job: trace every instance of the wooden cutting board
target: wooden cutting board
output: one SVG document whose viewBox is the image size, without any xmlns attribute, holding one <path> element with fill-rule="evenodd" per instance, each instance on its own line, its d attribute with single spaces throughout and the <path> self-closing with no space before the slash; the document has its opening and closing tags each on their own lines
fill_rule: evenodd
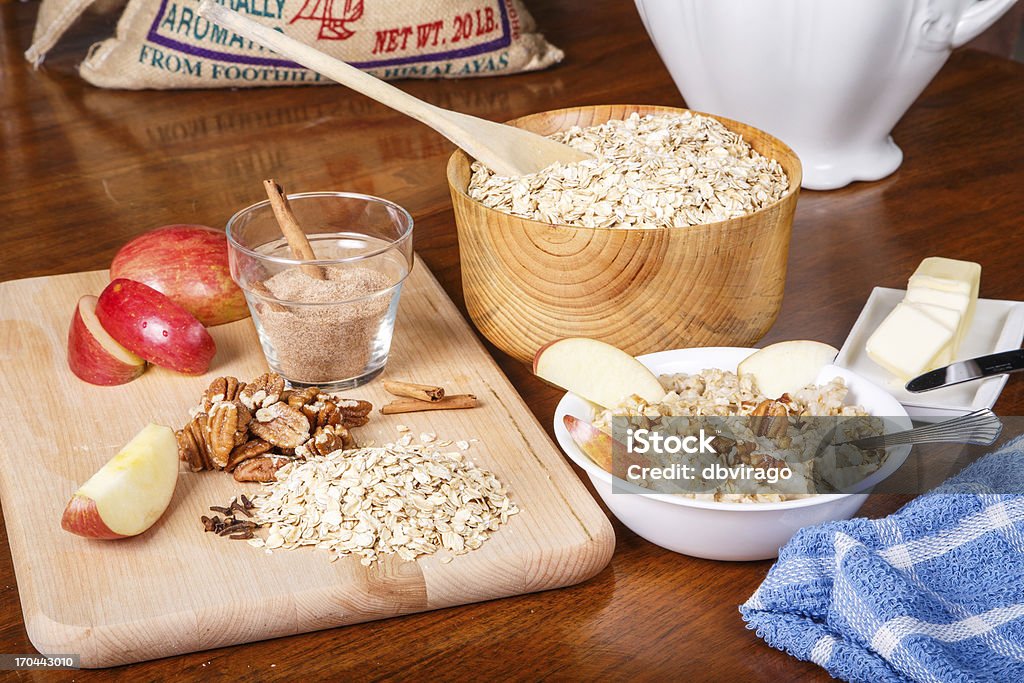
<svg viewBox="0 0 1024 683">
<path fill-rule="evenodd" d="M 0 386 L 6 399 L 0 405 L 0 493 L 29 639 L 43 654 L 80 654 L 83 667 L 109 666 L 571 585 L 593 576 L 609 563 L 615 539 L 609 522 L 425 266 L 418 262 L 403 291 L 394 347 L 384 376 L 444 385 L 453 393 L 475 393 L 482 406 L 469 410 L 384 416 L 375 410 L 370 424 L 354 431 L 361 443 L 395 441 L 397 424 L 452 440 L 474 440 L 465 455 L 503 480 L 521 511 L 477 550 L 443 564 L 439 554 L 404 563 L 394 555 L 369 568 L 350 556 L 331 563 L 326 552 L 305 548 L 271 553 L 204 532 L 199 519 L 210 505 L 223 505 L 239 493 L 258 491 L 258 484 L 238 484 L 226 472 L 181 473 L 170 508 L 154 527 L 139 537 L 112 542 L 87 540 L 62 531 L 58 520 L 71 493 L 149 421 L 179 428 L 213 376 L 232 375 L 247 381 L 267 369 L 250 319 L 210 329 L 219 348 L 209 375 L 191 378 L 153 367 L 136 381 L 117 387 L 96 387 L 78 380 L 65 365 L 67 328 L 79 295 L 99 293 L 108 280 L 103 271 L 0 283 Z M 379 380 L 344 395 L 366 398 L 378 406 L 387 400 Z"/>
</svg>

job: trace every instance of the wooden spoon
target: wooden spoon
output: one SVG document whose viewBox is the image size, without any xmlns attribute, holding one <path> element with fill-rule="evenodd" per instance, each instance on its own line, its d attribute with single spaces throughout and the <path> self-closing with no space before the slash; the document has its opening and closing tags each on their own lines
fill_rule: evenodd
<svg viewBox="0 0 1024 683">
<path fill-rule="evenodd" d="M 211 0 L 203 0 L 198 11 L 200 15 L 252 41 L 431 127 L 499 175 L 518 176 L 536 172 L 556 162 L 571 163 L 590 158 L 587 154 L 555 141 L 527 131 L 434 106 L 316 49 L 245 17 Z"/>
</svg>

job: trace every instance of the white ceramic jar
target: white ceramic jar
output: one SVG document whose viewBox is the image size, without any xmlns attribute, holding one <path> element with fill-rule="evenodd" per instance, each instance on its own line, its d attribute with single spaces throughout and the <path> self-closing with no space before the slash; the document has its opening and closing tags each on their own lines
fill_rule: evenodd
<svg viewBox="0 0 1024 683">
<path fill-rule="evenodd" d="M 857 180 L 878 180 L 900 167 L 902 155 L 889 133 L 941 67 L 953 48 L 970 40 L 998 19 L 1017 0 L 635 0 L 645 27 L 689 107 L 745 122 L 779 137 L 796 151 L 803 163 L 803 187 L 810 189 L 835 189 Z"/>
</svg>

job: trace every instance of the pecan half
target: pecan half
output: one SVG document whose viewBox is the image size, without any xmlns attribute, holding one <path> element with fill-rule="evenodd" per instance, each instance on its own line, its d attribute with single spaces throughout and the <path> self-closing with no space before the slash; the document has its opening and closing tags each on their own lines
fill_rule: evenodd
<svg viewBox="0 0 1024 683">
<path fill-rule="evenodd" d="M 271 455 L 265 455 L 244 461 L 234 469 L 233 475 L 235 480 L 241 482 L 270 482 L 275 480 L 275 472 L 292 460 L 289 458 Z"/>
<path fill-rule="evenodd" d="M 296 408 L 301 408 L 307 404 L 315 402 L 321 393 L 319 387 L 308 387 L 301 389 L 296 389 L 289 392 L 286 399 L 283 395 L 281 400 L 286 400 L 289 405 Z"/>
<path fill-rule="evenodd" d="M 770 438 L 777 438 L 785 435 L 788 428 L 788 410 L 785 404 L 775 400 L 765 400 L 760 403 L 751 414 L 750 425 L 751 430 L 758 436 L 766 436 Z"/>
<path fill-rule="evenodd" d="M 190 470 L 194 472 L 209 469 L 215 469 L 210 453 L 206 435 L 208 419 L 206 413 L 199 413 L 187 424 L 175 434 L 178 446 L 179 458 L 187 464 Z"/>
<path fill-rule="evenodd" d="M 277 402 L 256 411 L 254 420 L 250 422 L 249 429 L 256 436 L 275 446 L 285 449 L 293 449 L 307 441 L 310 436 L 310 425 L 305 415 L 297 409 L 285 403 Z"/>
<path fill-rule="evenodd" d="M 245 388 L 245 383 L 241 382 L 235 377 L 227 376 L 223 377 L 219 377 L 213 380 L 204 394 L 202 402 L 202 410 L 207 413 L 217 403 L 224 401 L 233 402 L 237 400 L 240 392 Z"/>
<path fill-rule="evenodd" d="M 207 422 L 206 437 L 209 453 L 214 464 L 219 468 L 224 468 L 227 464 L 230 455 L 235 447 L 245 443 L 248 433 L 248 426 L 251 416 L 249 411 L 243 404 L 225 401 L 219 401 L 210 408 Z"/>
<path fill-rule="evenodd" d="M 373 408 L 372 403 L 364 400 L 336 398 L 332 400 L 337 406 L 341 412 L 342 416 L 341 424 L 348 428 L 363 426 L 369 422 L 369 415 Z"/>
<path fill-rule="evenodd" d="M 325 456 L 337 450 L 355 448 L 355 442 L 348 429 L 340 425 L 327 425 L 318 429 L 316 433 L 304 444 L 296 448 L 296 455 L 303 458 L 318 456 Z"/>
<path fill-rule="evenodd" d="M 224 467 L 225 470 L 230 472 L 241 463 L 245 461 L 268 453 L 273 447 L 270 443 L 258 438 L 252 438 L 242 444 L 235 447 L 231 452 Z"/>
<path fill-rule="evenodd" d="M 727 454 L 737 445 L 737 441 L 721 435 L 715 435 L 712 440 L 712 445 L 716 453 L 721 454 Z"/>
<path fill-rule="evenodd" d="M 337 405 L 325 395 L 320 395 L 315 402 L 305 404 L 301 406 L 301 410 L 305 415 L 309 421 L 311 430 L 316 430 L 325 426 L 341 424 L 343 416 Z"/>
<path fill-rule="evenodd" d="M 250 410 L 256 410 L 267 407 L 277 402 L 285 389 L 284 379 L 276 373 L 265 373 L 248 384 L 238 393 L 238 399 Z"/>
</svg>

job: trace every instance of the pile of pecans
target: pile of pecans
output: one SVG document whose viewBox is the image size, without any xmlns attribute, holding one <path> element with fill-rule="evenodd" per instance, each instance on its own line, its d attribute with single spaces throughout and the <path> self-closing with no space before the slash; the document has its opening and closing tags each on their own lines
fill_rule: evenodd
<svg viewBox="0 0 1024 683">
<path fill-rule="evenodd" d="M 275 373 L 266 373 L 248 383 L 239 382 L 235 377 L 219 377 L 212 382 L 191 414 L 191 420 L 176 434 L 180 457 L 192 471 L 219 470 L 230 471 L 239 482 L 267 482 L 275 480 L 275 472 L 289 462 L 327 454 L 336 450 L 356 448 L 356 443 L 349 430 L 367 423 L 373 406 L 367 401 L 335 398 L 314 387 L 291 390 L 285 388 L 284 379 Z"/>
</svg>

